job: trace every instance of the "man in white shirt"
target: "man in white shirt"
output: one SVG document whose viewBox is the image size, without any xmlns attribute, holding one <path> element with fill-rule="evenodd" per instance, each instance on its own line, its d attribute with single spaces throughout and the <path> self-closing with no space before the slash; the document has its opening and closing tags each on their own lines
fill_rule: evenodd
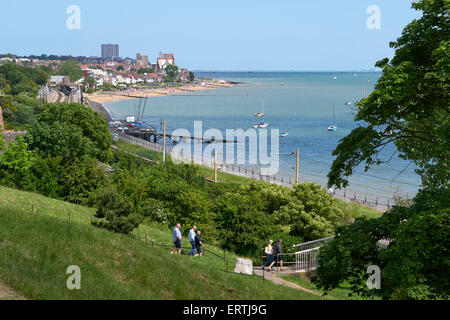
<svg viewBox="0 0 450 320">
<path fill-rule="evenodd" d="M 173 253 L 176 253 L 181 254 L 181 240 L 182 236 L 180 231 L 181 225 L 179 224 L 177 224 L 175 228 L 173 230 L 173 240 L 174 246 Z"/>
<path fill-rule="evenodd" d="M 196 256 L 195 255 L 195 240 L 196 232 L 195 232 L 197 228 L 196 226 L 193 226 L 191 230 L 189 232 L 189 240 L 191 244 L 192 248 L 191 252 L 188 253 L 188 255 Z"/>
</svg>

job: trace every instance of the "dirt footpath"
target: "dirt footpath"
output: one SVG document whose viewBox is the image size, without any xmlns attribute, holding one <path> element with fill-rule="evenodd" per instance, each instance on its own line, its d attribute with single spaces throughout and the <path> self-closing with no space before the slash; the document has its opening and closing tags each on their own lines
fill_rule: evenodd
<svg viewBox="0 0 450 320">
<path fill-rule="evenodd" d="M 8 287 L 0 280 L 0 300 L 26 300 L 26 298 L 21 295 L 17 293 L 13 290 Z"/>
</svg>

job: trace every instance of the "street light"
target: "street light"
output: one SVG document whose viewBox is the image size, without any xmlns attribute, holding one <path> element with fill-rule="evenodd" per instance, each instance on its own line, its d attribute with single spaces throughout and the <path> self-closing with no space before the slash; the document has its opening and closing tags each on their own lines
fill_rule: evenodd
<svg viewBox="0 0 450 320">
<path fill-rule="evenodd" d="M 272 155 L 296 155 L 296 167 L 290 167 L 296 171 L 296 183 L 298 186 L 299 182 L 299 148 L 297 148 L 297 152 L 281 153 L 276 153 Z"/>
</svg>

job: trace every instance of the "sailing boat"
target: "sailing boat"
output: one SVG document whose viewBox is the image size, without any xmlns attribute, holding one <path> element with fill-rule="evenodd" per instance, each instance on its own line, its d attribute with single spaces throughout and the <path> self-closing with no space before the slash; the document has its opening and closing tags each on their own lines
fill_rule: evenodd
<svg viewBox="0 0 450 320">
<path fill-rule="evenodd" d="M 256 117 L 264 117 L 264 99 L 263 101 L 263 112 L 259 112 L 253 115 Z"/>
<path fill-rule="evenodd" d="M 264 118 L 264 99 L 263 102 L 263 112 L 261 113 L 259 113 L 255 114 L 255 117 L 262 117 L 262 120 L 258 123 L 253 126 L 255 128 L 266 128 L 268 127 L 268 123 L 265 122 Z"/>
<path fill-rule="evenodd" d="M 254 128 L 267 128 L 269 124 L 264 121 L 264 119 L 262 119 L 259 123 L 254 125 Z"/>
<path fill-rule="evenodd" d="M 333 121 L 329 127 L 328 126 L 328 131 L 332 132 L 336 132 L 337 131 L 337 127 L 335 119 L 335 106 L 333 102 Z"/>
</svg>

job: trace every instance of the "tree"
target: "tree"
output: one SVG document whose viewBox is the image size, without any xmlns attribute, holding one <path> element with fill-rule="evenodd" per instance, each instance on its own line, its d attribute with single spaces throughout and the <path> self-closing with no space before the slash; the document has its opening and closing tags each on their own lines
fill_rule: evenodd
<svg viewBox="0 0 450 320">
<path fill-rule="evenodd" d="M 58 75 L 69 76 L 71 81 L 74 82 L 82 78 L 83 74 L 78 61 L 74 60 L 68 60 L 61 64 L 61 65 L 58 69 L 57 73 Z"/>
<path fill-rule="evenodd" d="M 78 137 L 78 141 L 83 142 L 82 146 L 87 148 L 88 144 L 84 142 L 86 138 L 90 140 L 94 149 L 95 157 L 101 161 L 108 161 L 112 158 L 111 149 L 112 139 L 107 122 L 103 118 L 102 116 L 96 113 L 91 109 L 81 104 L 73 103 L 54 103 L 45 105 L 37 120 L 36 127 L 40 126 L 50 128 L 57 123 L 61 123 L 61 127 L 77 127 L 81 131 L 75 130 L 75 132 L 80 132 L 84 138 Z M 61 139 L 65 139 L 65 131 L 60 129 Z M 33 144 L 38 144 L 40 140 L 33 136 Z M 67 132 L 67 138 L 74 139 L 76 138 L 71 134 Z M 31 132 L 39 133 L 42 131 L 36 130 Z M 87 153 L 91 155 L 91 151 L 86 149 Z M 47 146 L 41 145 L 42 149 Z M 49 149 L 54 147 L 48 145 Z M 71 147 L 75 149 L 76 145 Z"/>
<path fill-rule="evenodd" d="M 115 87 L 114 86 L 112 83 L 104 82 L 102 86 L 102 90 L 105 91 L 113 91 Z"/>
<path fill-rule="evenodd" d="M 38 121 L 31 129 L 28 136 L 27 135 L 29 145 L 31 149 L 39 151 L 40 154 L 55 157 L 61 157 L 64 164 L 86 156 L 95 157 L 98 155 L 98 151 L 95 147 L 94 142 L 88 138 L 84 136 L 82 130 L 77 126 L 73 124 L 65 122 L 55 122 L 51 125 L 45 122 Z"/>
<path fill-rule="evenodd" d="M 37 98 L 32 98 L 23 94 L 21 94 L 13 97 L 11 96 L 5 96 L 0 98 L 0 106 L 4 103 L 8 105 L 7 99 L 10 98 L 9 101 L 10 107 L 6 107 L 4 111 L 4 120 L 8 123 L 9 127 L 17 127 L 26 129 L 29 125 L 33 124 L 37 117 L 37 115 L 40 111 L 40 102 Z"/>
<path fill-rule="evenodd" d="M 382 282 L 380 294 L 384 299 L 447 299 L 450 286 L 446 273 L 450 265 L 450 260 L 446 252 L 450 244 L 448 239 L 449 225 L 450 190 L 447 186 L 437 189 L 422 189 L 415 198 L 412 206 L 408 208 L 396 206 L 378 219 L 357 218 L 354 224 L 337 228 L 335 232 L 335 238 L 325 247 L 321 248 L 318 258 L 319 262 L 316 285 L 326 291 L 330 291 L 346 281 L 350 283 L 352 292 L 361 295 L 370 296 L 366 283 L 367 277 L 366 271 L 368 265 L 376 265 L 380 267 Z M 379 240 L 391 240 L 387 247 L 381 247 Z"/>
<path fill-rule="evenodd" d="M 361 125 L 340 141 L 333 153 L 336 157 L 328 175 L 328 186 L 344 187 L 348 185 L 347 178 L 359 164 L 364 163 L 367 171 L 371 166 L 382 164 L 390 159 L 380 159 L 382 151 L 387 144 L 394 143 L 397 148 L 399 157 L 414 162 L 418 168 L 417 172 L 421 177 L 423 186 L 441 186 L 447 184 L 450 178 L 450 35 L 448 31 L 450 27 L 449 13 L 450 5 L 448 0 L 421 0 L 412 4 L 414 9 L 423 11 L 423 16 L 405 27 L 400 38 L 389 45 L 397 50 L 394 57 L 390 62 L 387 58 L 377 62 L 376 66 L 383 69 L 383 73 L 371 95 L 357 103 L 358 111 L 355 121 L 364 121 L 366 125 Z"/>
<path fill-rule="evenodd" d="M 431 299 L 447 299 L 450 291 L 450 280 L 448 276 L 448 270 L 450 270 L 450 259 L 447 251 L 450 246 L 450 224 L 450 208 L 435 209 L 414 215 L 405 222 L 400 225 L 393 245 L 386 252 L 381 252 L 381 258 L 388 262 L 382 270 L 383 292 L 393 299 L 412 299 L 416 300 Z"/>
<path fill-rule="evenodd" d="M 176 81 L 178 76 L 179 70 L 177 66 L 173 65 L 168 65 L 165 67 L 166 77 L 166 81 L 168 82 L 172 82 Z"/>
<path fill-rule="evenodd" d="M 189 81 L 191 81 L 191 82 L 195 80 L 195 74 L 191 71 L 189 71 Z"/>
<path fill-rule="evenodd" d="M 124 69 L 123 65 L 119 65 L 117 69 L 117 71 L 124 71 Z"/>
<path fill-rule="evenodd" d="M 94 78 L 90 77 L 86 77 L 85 80 L 85 85 L 88 85 L 89 88 L 95 88 L 96 82 L 96 80 Z"/>
<path fill-rule="evenodd" d="M 32 96 L 36 96 L 38 92 L 38 87 L 44 85 L 46 82 L 49 74 L 38 68 L 25 67 L 21 66 L 11 63 L 7 63 L 0 66 L 0 89 L 4 94 L 8 94 L 17 95 L 21 93 L 26 93 Z"/>
<path fill-rule="evenodd" d="M 138 70 L 138 74 L 148 74 L 153 73 L 155 72 L 153 68 L 142 68 Z"/>
<path fill-rule="evenodd" d="M 338 227 L 335 232 L 335 238 L 326 246 L 320 249 L 318 258 L 319 264 L 317 271 L 317 278 L 316 285 L 326 292 L 336 288 L 346 280 L 350 283 L 352 292 L 364 296 L 368 296 L 371 294 L 365 284 L 367 277 L 366 271 L 368 265 L 377 265 L 381 268 L 385 267 L 379 256 L 379 252 L 377 242 L 384 238 L 391 238 L 387 235 L 393 235 L 401 221 L 409 217 L 409 213 L 405 208 L 397 207 L 379 219 L 369 219 L 365 217 L 357 218 L 353 225 Z"/>
</svg>

